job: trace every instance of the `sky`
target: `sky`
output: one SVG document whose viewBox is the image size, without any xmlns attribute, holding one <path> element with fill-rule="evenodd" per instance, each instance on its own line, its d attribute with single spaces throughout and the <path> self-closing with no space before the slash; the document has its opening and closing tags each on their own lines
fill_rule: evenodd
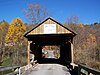
<svg viewBox="0 0 100 75">
<path fill-rule="evenodd" d="M 100 24 L 100 0 L 0 0 L 0 21 L 5 20 L 9 23 L 15 18 L 20 18 L 22 19 L 24 23 L 29 23 L 29 22 L 24 13 L 23 10 L 27 8 L 28 5 L 33 3 L 37 3 L 41 4 L 46 7 L 47 11 L 49 12 L 49 16 L 53 18 L 59 22 L 62 23 L 66 22 L 68 17 L 75 16 L 79 17 L 79 21 L 78 21 L 79 23 L 88 24 L 92 24 L 96 22 L 99 22 Z"/>
</svg>

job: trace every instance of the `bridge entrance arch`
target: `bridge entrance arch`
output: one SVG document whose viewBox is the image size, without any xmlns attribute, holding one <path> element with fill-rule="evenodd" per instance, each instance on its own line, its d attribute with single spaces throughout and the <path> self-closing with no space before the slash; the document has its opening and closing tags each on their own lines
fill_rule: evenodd
<svg viewBox="0 0 100 75">
<path fill-rule="evenodd" d="M 49 17 L 39 24 L 35 26 L 30 30 L 23 35 L 28 39 L 28 65 L 30 62 L 30 53 L 34 54 L 35 55 L 35 59 L 36 59 L 38 63 L 58 63 L 63 65 L 67 65 L 71 63 L 73 63 L 73 37 L 77 34 L 75 33 L 55 20 L 53 18 Z M 54 54 L 54 53 L 56 49 L 56 52 L 58 51 L 58 55 L 56 58 L 55 56 L 56 54 L 57 56 L 57 53 L 55 53 L 55 55 Z M 49 56 L 48 57 L 44 57 L 44 53 L 45 55 L 47 52 Z M 44 47 L 48 47 L 46 48 L 49 49 L 48 51 L 46 51 L 48 50 L 44 51 Z M 55 49 L 54 51 L 53 49 L 51 50 L 50 51 L 50 46 L 51 48 L 54 47 Z"/>
</svg>

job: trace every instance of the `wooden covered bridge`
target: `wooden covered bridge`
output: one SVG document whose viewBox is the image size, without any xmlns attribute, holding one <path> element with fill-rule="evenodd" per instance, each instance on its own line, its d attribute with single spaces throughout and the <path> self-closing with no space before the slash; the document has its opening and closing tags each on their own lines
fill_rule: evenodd
<svg viewBox="0 0 100 75">
<path fill-rule="evenodd" d="M 30 64 L 30 54 L 34 54 L 34 59 L 37 60 L 38 63 L 40 64 L 49 63 L 49 64 L 53 63 L 60 64 L 66 66 L 70 66 L 70 64 L 74 62 L 73 59 L 74 58 L 73 55 L 73 38 L 76 34 L 76 33 L 64 26 L 60 23 L 53 19 L 53 18 L 50 17 L 44 20 L 44 21 L 37 25 L 27 32 L 26 32 L 24 36 L 28 39 L 28 64 Z"/>
<path fill-rule="evenodd" d="M 35 56 L 35 61 L 36 59 L 38 63 L 58 63 L 64 65 L 70 65 L 68 64 L 73 63 L 73 38 L 76 34 L 77 33 L 75 33 L 66 27 L 61 24 L 55 20 L 49 17 L 50 18 L 48 18 L 39 24 L 37 25 L 33 28 L 27 32 L 26 32 L 24 36 L 28 39 L 28 63 L 30 63 L 30 53 L 33 53 Z M 55 58 L 51 53 L 52 56 L 50 58 L 50 56 L 43 58 L 43 48 L 46 47 L 51 47 L 52 49 L 52 45 L 54 48 L 54 46 L 57 47 L 58 51 L 59 49 L 59 58 Z M 46 52 L 46 51 L 50 54 L 46 49 L 44 55 Z M 54 51 L 53 49 L 52 51 Z M 50 51 L 50 48 L 49 49 Z"/>
</svg>

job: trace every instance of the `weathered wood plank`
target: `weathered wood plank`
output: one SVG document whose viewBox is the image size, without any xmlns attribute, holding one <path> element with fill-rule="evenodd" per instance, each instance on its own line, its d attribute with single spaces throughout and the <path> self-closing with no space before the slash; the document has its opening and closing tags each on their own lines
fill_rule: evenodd
<svg viewBox="0 0 100 75">
<path fill-rule="evenodd" d="M 53 21 L 50 19 L 46 21 L 42 24 L 33 30 L 29 33 L 28 34 L 28 35 L 33 34 L 45 34 L 44 31 L 44 25 L 47 24 L 55 24 L 56 26 L 56 33 L 55 34 L 67 33 L 71 33 L 71 32 L 57 23 Z"/>
<path fill-rule="evenodd" d="M 12 69 L 19 68 L 21 66 L 8 66 L 4 67 L 0 67 L 0 72 L 3 71 L 9 70 Z"/>
<path fill-rule="evenodd" d="M 16 71 L 10 72 L 12 73 L 4 74 L 5 75 L 12 75 L 19 74 L 20 75 L 20 67 L 22 66 L 19 65 L 15 65 L 17 66 L 10 66 L 0 67 L 0 71 L 3 75 L 4 70 L 5 71 L 16 69 L 18 68 L 18 71 L 14 72 Z"/>
</svg>

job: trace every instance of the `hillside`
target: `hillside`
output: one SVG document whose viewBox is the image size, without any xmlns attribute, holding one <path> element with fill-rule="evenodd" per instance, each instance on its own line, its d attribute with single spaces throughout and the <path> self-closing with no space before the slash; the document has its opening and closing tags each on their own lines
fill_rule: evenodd
<svg viewBox="0 0 100 75">
<path fill-rule="evenodd" d="M 75 63 L 79 64 L 77 63 L 80 63 L 85 64 L 94 68 L 99 68 L 100 70 L 100 23 L 96 23 L 96 24 L 89 25 L 79 24 L 77 25 L 73 24 L 67 25 L 69 24 L 64 24 L 64 25 L 73 30 L 77 33 L 76 37 L 74 39 L 74 55 L 75 61 L 74 59 Z"/>
</svg>

